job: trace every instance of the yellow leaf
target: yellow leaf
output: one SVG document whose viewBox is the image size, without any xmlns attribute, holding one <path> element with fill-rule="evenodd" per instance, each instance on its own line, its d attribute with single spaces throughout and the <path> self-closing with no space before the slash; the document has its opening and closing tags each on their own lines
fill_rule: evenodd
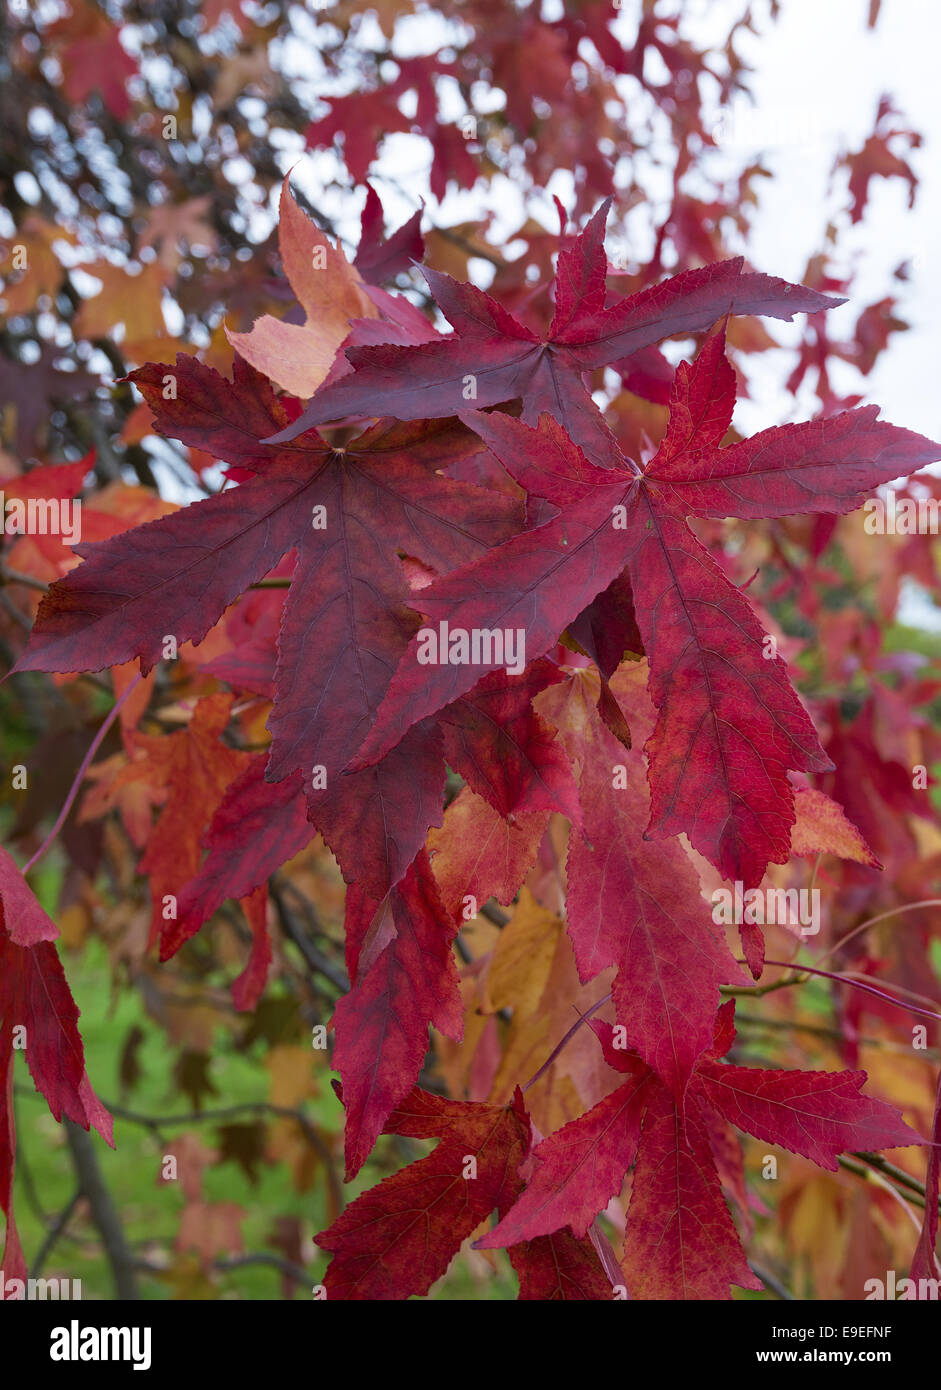
<svg viewBox="0 0 941 1390">
<path fill-rule="evenodd" d="M 249 333 L 226 332 L 230 343 L 246 360 L 286 390 L 303 399 L 313 394 L 326 377 L 340 346 L 349 333 L 352 318 L 378 317 L 378 311 L 366 294 L 357 270 L 298 207 L 285 177 L 280 202 L 279 244 L 283 267 L 292 289 L 307 317 L 303 325 L 288 323 L 266 315 L 256 321 Z"/>
<path fill-rule="evenodd" d="M 269 1101 L 276 1106 L 293 1109 L 303 1100 L 317 1093 L 317 1086 L 314 1074 L 314 1054 L 311 1048 L 300 1045 L 283 1045 L 271 1048 L 265 1060 L 270 1074 Z"/>
<path fill-rule="evenodd" d="M 493 1013 L 506 1007 L 527 1015 L 534 1011 L 548 982 L 562 926 L 558 916 L 541 906 L 524 886 L 510 922 L 500 934 L 487 977 L 485 989 L 486 1008 Z"/>
<path fill-rule="evenodd" d="M 839 804 L 821 791 L 810 788 L 800 788 L 795 795 L 796 818 L 791 834 L 791 854 L 811 856 L 821 853 L 826 853 L 874 867 L 881 867 L 859 830 L 849 819 Z"/>
</svg>

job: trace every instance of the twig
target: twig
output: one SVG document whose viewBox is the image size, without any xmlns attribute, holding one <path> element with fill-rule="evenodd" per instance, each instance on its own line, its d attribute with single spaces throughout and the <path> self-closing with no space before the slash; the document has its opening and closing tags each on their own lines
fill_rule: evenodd
<svg viewBox="0 0 941 1390">
<path fill-rule="evenodd" d="M 346 971 L 329 960 L 309 939 L 302 929 L 285 899 L 282 885 L 273 875 L 269 882 L 269 891 L 276 907 L 280 924 L 285 935 L 297 946 L 310 969 L 325 976 L 337 989 L 344 993 L 350 990 L 350 982 Z"/>
<path fill-rule="evenodd" d="M 887 1175 L 910 1191 L 921 1196 L 923 1202 L 926 1194 L 926 1185 L 879 1154 L 859 1150 L 854 1156 L 861 1159 L 872 1167 Z M 939 1214 L 941 1214 L 941 1197 L 938 1198 Z"/>
<path fill-rule="evenodd" d="M 832 980 L 866 992 L 909 1012 L 941 1022 L 941 1014 L 933 1011 L 922 1009 L 913 1004 L 908 1003 L 848 975 L 820 970 L 813 967 L 800 965 L 795 968 L 805 975 L 813 975 Z M 791 968 L 792 963 L 767 959 L 764 964 L 786 968 Z M 795 979 L 789 983 L 800 982 Z"/>
<path fill-rule="evenodd" d="M 126 1241 L 118 1214 L 102 1176 L 90 1134 L 66 1117 L 64 1125 L 81 1191 L 88 1200 L 93 1220 L 101 1236 L 113 1275 L 116 1298 L 125 1301 L 137 1300 L 139 1295 L 134 1268 L 134 1257 Z"/>
<path fill-rule="evenodd" d="M 745 986 L 720 986 L 720 993 L 725 996 L 743 996 L 758 998 L 787 987 L 806 982 L 800 974 L 793 973 L 778 980 L 763 985 Z"/>
<path fill-rule="evenodd" d="M 21 612 L 12 601 L 4 589 L 0 589 L 0 607 L 21 627 L 26 631 L 31 631 L 33 625 L 31 619 Z"/>
<path fill-rule="evenodd" d="M 46 594 L 50 586 L 47 583 L 28 574 L 13 570 L 3 565 L 0 569 L 0 584 L 14 583 L 27 587 Z"/>
<path fill-rule="evenodd" d="M 43 1226 L 47 1226 L 50 1219 L 49 1215 L 45 1212 L 40 1201 L 24 1146 L 20 1142 L 16 1154 L 16 1176 L 21 1183 L 29 1205 L 34 1214 Z M 20 1096 L 24 1093 L 41 1099 L 40 1092 L 14 1084 L 14 1096 Z"/>
<path fill-rule="evenodd" d="M 147 1116 L 110 1102 L 103 1101 L 109 1111 L 117 1118 L 140 1125 L 156 1133 L 165 1128 L 194 1124 L 219 1122 L 233 1119 L 246 1111 L 263 1112 L 294 1121 L 299 1125 L 308 1142 L 322 1160 L 326 1169 L 331 1195 L 337 1210 L 342 1209 L 344 1202 L 341 1186 L 336 1174 L 330 1149 L 309 1119 L 302 1111 L 262 1101 L 241 1102 L 230 1107 L 161 1116 Z"/>
<path fill-rule="evenodd" d="M 479 910 L 482 915 L 498 926 L 503 927 L 507 925 L 511 919 L 510 914 L 504 911 L 498 906 L 494 904 L 486 903 Z"/>
<path fill-rule="evenodd" d="M 46 1260 L 52 1249 L 64 1232 L 69 1220 L 82 1196 L 82 1188 L 79 1187 L 51 1225 L 35 1258 L 31 1272 L 31 1278 L 39 1278 Z"/>
<path fill-rule="evenodd" d="M 795 1297 L 779 1279 L 767 1270 L 749 1260 L 749 1269 L 781 1299 L 787 1301 L 796 1301 Z"/>
<path fill-rule="evenodd" d="M 267 1265 L 277 1270 L 298 1283 L 306 1283 L 309 1277 L 306 1270 L 286 1259 L 271 1252 L 258 1252 L 258 1253 L 229 1257 L 220 1257 L 214 1261 L 214 1267 L 221 1270 L 231 1270 L 254 1265 Z"/>
</svg>

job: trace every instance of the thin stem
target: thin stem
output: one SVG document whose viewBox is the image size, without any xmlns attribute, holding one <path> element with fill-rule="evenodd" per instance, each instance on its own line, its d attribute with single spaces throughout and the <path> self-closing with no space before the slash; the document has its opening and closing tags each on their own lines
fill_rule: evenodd
<svg viewBox="0 0 941 1390">
<path fill-rule="evenodd" d="M 904 1212 L 914 1228 L 917 1236 L 921 1235 L 921 1224 L 907 1199 L 883 1176 L 875 1170 L 869 1169 L 868 1180 L 876 1184 L 891 1194 Z"/>
<path fill-rule="evenodd" d="M 798 973 L 793 973 L 780 979 L 763 985 L 745 986 L 720 986 L 720 994 L 727 996 L 736 996 L 740 995 L 752 998 L 759 998 L 787 987 L 805 982 L 805 977 Z M 746 963 L 740 959 L 738 963 Z M 799 970 L 799 966 L 794 968 Z"/>
<path fill-rule="evenodd" d="M 0 570 L 0 583 L 14 583 L 44 593 L 48 592 L 49 584 L 33 576 L 3 566 Z"/>
<path fill-rule="evenodd" d="M 826 959 L 866 929 L 884 920 L 926 907 L 936 906 L 941 908 L 941 898 L 932 898 L 900 906 L 889 910 L 869 919 L 856 927 L 816 958 L 817 964 Z"/>
<path fill-rule="evenodd" d="M 889 1161 L 883 1155 L 866 1151 L 856 1151 L 854 1156 L 862 1160 L 871 1167 L 877 1169 L 911 1192 L 917 1195 L 912 1199 L 921 1205 L 925 1205 L 926 1191 L 926 1184 Z M 941 1196 L 938 1200 L 939 1215 L 941 1213 Z"/>
<path fill-rule="evenodd" d="M 53 1248 L 62 1235 L 75 1209 L 84 1194 L 80 1186 L 74 1193 L 68 1203 L 58 1215 L 50 1227 L 37 1254 L 31 1270 L 31 1277 L 35 1279 L 39 1278 L 47 1258 Z"/>
<path fill-rule="evenodd" d="M 795 1301 L 795 1295 L 774 1275 L 764 1267 L 749 1261 L 749 1266 L 754 1274 L 780 1299 L 784 1301 Z"/>
<path fill-rule="evenodd" d="M 893 987 L 897 992 L 899 996 L 927 1005 L 932 1005 L 938 1002 L 931 998 L 911 990 L 893 981 Z M 869 982 L 872 977 L 861 971 L 848 969 L 843 972 L 843 977 L 849 982 L 858 981 Z"/>
<path fill-rule="evenodd" d="M 867 992 L 897 1007 L 941 1022 L 941 1014 L 909 1004 L 885 992 L 846 975 L 821 970 L 807 966 L 798 966 L 797 969 L 804 974 L 820 976 Z M 786 968 L 791 968 L 791 963 L 767 959 L 764 964 Z M 798 983 L 796 979 L 789 983 Z"/>
<path fill-rule="evenodd" d="M 537 1082 L 553 1063 L 563 1049 L 578 1030 L 600 1007 L 611 999 L 610 991 L 600 999 L 585 1012 L 568 1031 L 545 1062 L 528 1082 L 521 1088 L 523 1092 L 527 1091 Z"/>
<path fill-rule="evenodd" d="M 122 706 L 143 678 L 139 671 L 116 701 L 103 722 L 91 744 L 80 766 L 58 817 L 48 836 L 24 867 L 22 871 L 24 877 L 55 840 L 73 805 L 87 770 L 91 762 Z"/>
<path fill-rule="evenodd" d="M 330 1148 L 308 1117 L 301 1110 L 280 1106 L 264 1101 L 246 1101 L 224 1108 L 159 1116 L 148 1116 L 111 1102 L 103 1102 L 114 1117 L 145 1127 L 154 1133 L 169 1127 L 202 1123 L 215 1123 L 231 1119 L 246 1111 L 262 1112 L 296 1122 L 310 1145 L 323 1162 L 332 1201 L 337 1211 L 343 1208 L 343 1195 L 336 1173 Z"/>
</svg>

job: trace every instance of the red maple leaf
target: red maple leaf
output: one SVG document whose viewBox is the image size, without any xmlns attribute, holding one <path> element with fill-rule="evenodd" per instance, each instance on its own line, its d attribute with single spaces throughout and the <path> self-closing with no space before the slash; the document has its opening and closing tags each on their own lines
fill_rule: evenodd
<svg viewBox="0 0 941 1390">
<path fill-rule="evenodd" d="M 652 802 L 649 835 L 683 833 L 726 877 L 757 885 L 769 863 L 788 859 L 794 811 L 789 769 L 826 771 L 831 765 L 773 647 L 769 645 L 746 597 L 724 575 L 686 523 L 687 515 L 760 517 L 853 510 L 875 486 L 941 457 L 941 445 L 877 419 L 877 407 L 868 407 L 816 421 L 776 428 L 721 449 L 734 406 L 734 376 L 718 333 L 704 347 L 693 366 L 682 363 L 675 376 L 668 433 L 644 470 L 618 453 L 615 468 L 597 468 L 547 415 L 535 429 L 505 415 L 482 413 L 466 417 L 518 483 L 559 510 L 555 516 L 414 595 L 412 601 L 430 620 L 456 630 L 522 630 L 528 659 L 538 658 L 627 567 L 639 633 L 650 662 L 650 693 L 661 714 L 647 746 Z M 429 664 L 423 628 L 411 641 L 353 769 L 388 754 L 408 727 L 459 697 L 497 663 Z"/>
<path fill-rule="evenodd" d="M 745 270 L 742 257 L 685 272 L 605 307 L 607 260 L 602 239 L 610 200 L 599 209 L 580 236 L 559 254 L 554 315 L 544 340 L 480 289 L 429 269 L 423 270 L 438 304 L 456 332 L 413 348 L 388 345 L 350 347 L 345 352 L 356 371 L 331 383 L 325 383 L 296 421 L 272 437 L 272 442 L 286 442 L 313 425 L 353 416 L 389 415 L 401 419 L 427 419 L 458 415 L 471 402 L 478 409 L 522 397 L 524 420 L 534 422 L 543 411 L 552 414 L 578 445 L 595 450 L 597 463 L 609 463 L 614 443 L 584 381 L 585 372 L 615 363 L 668 336 L 704 330 L 728 313 L 765 315 L 790 320 L 796 312 L 817 312 L 844 302 L 777 278 Z"/>
<path fill-rule="evenodd" d="M 440 573 L 476 556 L 520 527 L 522 511 L 514 499 L 441 474 L 439 470 L 482 445 L 460 422 L 423 425 L 378 424 L 343 449 L 333 449 L 313 431 L 286 448 L 257 442 L 287 417 L 264 378 L 237 358 L 233 383 L 182 354 L 174 367 L 150 363 L 132 376 L 155 412 L 157 429 L 250 473 L 239 485 L 102 544 L 75 547 L 86 561 L 46 594 L 18 669 L 62 670 L 97 669 L 138 658 L 146 672 L 160 659 L 166 634 L 198 643 L 232 602 L 294 549 L 297 558 L 281 624 L 268 779 L 304 774 L 311 818 L 335 852 L 345 873 L 378 900 L 403 876 L 441 813 L 444 767 L 439 736 L 412 735 L 391 758 L 355 777 L 339 776 L 359 746 L 417 620 L 406 608 L 409 587 L 396 552 L 401 549 Z"/>
<path fill-rule="evenodd" d="M 522 1188 L 518 1170 L 530 1148 L 530 1124 L 519 1090 L 508 1107 L 448 1100 L 415 1087 L 389 1117 L 383 1132 L 440 1141 L 432 1154 L 409 1165 L 353 1201 L 328 1230 L 315 1237 L 319 1246 L 335 1255 L 323 1280 L 327 1299 L 389 1300 L 424 1294 L 445 1271 L 462 1244 L 495 1209 L 506 1211 Z M 520 1281 L 520 1299 L 610 1299 L 612 1288 L 590 1240 L 562 1232 L 517 1243 L 509 1252 Z"/>
<path fill-rule="evenodd" d="M 678 841 L 646 842 L 642 830 L 649 816 L 649 798 L 641 760 L 630 756 L 606 726 L 597 707 L 598 678 L 591 672 L 580 671 L 546 692 L 539 705 L 559 729 L 562 742 L 577 765 L 579 792 L 584 814 L 584 833 L 572 832 L 567 863 L 566 917 L 581 980 L 587 981 L 611 965 L 618 969 L 612 993 L 618 1021 L 625 1027 L 627 1040 L 673 1093 L 682 1111 L 687 1082 L 698 1057 L 711 1046 L 720 984 L 747 983 L 700 894 L 698 878 Z"/>
<path fill-rule="evenodd" d="M 403 879 L 381 902 L 367 896 L 354 884 L 348 891 L 346 915 L 346 957 L 353 988 L 337 1004 L 334 1020 L 336 1039 L 332 1063 L 343 1079 L 346 1114 L 346 1161 L 348 1181 L 357 1173 L 371 1150 L 390 1112 L 415 1084 L 427 1051 L 429 1024 L 456 1041 L 463 1037 L 463 1007 L 452 947 L 459 923 L 446 911 L 426 853 L 421 851 Z"/>
<path fill-rule="evenodd" d="M 569 760 L 558 742 L 555 732 L 532 707 L 532 699 L 563 676 L 563 671 L 549 660 L 534 661 L 518 677 L 499 670 L 481 680 L 473 691 L 445 708 L 439 716 L 447 762 L 480 795 L 486 798 L 502 817 L 541 810 L 562 812 L 574 824 L 581 823 L 581 810 Z"/>
<path fill-rule="evenodd" d="M 736 1067 L 721 1060 L 734 1042 L 734 1001 L 719 1010 L 713 1048 L 697 1063 L 682 1116 L 666 1087 L 623 1042 L 611 1025 L 593 1021 L 608 1062 L 629 1079 L 585 1114 L 542 1141 L 533 1152 L 533 1173 L 523 1195 L 493 1231 L 477 1243 L 482 1248 L 494 1248 L 545 1235 L 567 1226 L 579 1237 L 619 1191 L 629 1169 L 636 1163 L 627 1220 L 623 1266 L 629 1294 L 642 1299 L 728 1299 L 730 1282 L 755 1290 L 763 1287 L 750 1271 L 722 1193 L 714 1148 L 715 1118 L 836 1172 L 837 1155 L 848 1150 L 872 1150 L 924 1143 L 893 1107 L 861 1095 L 865 1072 L 812 1072 Z"/>
<path fill-rule="evenodd" d="M 97 91 L 108 111 L 120 121 L 127 120 L 132 109 L 126 86 L 127 80 L 139 73 L 138 65 L 120 43 L 120 30 L 92 11 L 91 22 L 81 26 L 82 32 L 60 52 L 64 91 L 70 103 L 77 106 L 85 102 L 92 93 Z"/>
<path fill-rule="evenodd" d="M 198 872 L 178 894 L 178 919 L 165 925 L 163 937 L 164 952 L 168 958 L 206 922 L 226 899 L 244 899 L 267 882 L 273 873 L 307 845 L 315 832 L 307 819 L 299 773 L 276 784 L 265 781 L 266 754 L 253 755 L 243 771 L 228 786 L 201 843 L 208 853 Z"/>
<path fill-rule="evenodd" d="M 424 253 L 424 242 L 420 227 L 423 212 L 421 208 L 389 237 L 384 236 L 382 203 L 372 187 L 367 184 L 366 199 L 361 218 L 361 237 L 353 263 L 364 279 L 377 286 L 393 278 L 398 273 L 409 269 L 412 261 L 420 261 Z"/>
<path fill-rule="evenodd" d="M 85 1069 L 83 1044 L 77 1026 L 79 1016 L 53 942 L 60 932 L 41 907 L 11 857 L 0 848 L 0 1058 L 0 1207 L 7 1217 L 6 1242 L 1 1263 L 6 1279 L 26 1279 L 26 1268 L 13 1213 L 12 1196 L 16 1146 L 13 1107 L 14 1057 L 23 1050 L 31 1076 L 57 1121 L 64 1115 L 86 1130 L 93 1125 L 112 1147 L 112 1119 L 93 1091 Z"/>
</svg>

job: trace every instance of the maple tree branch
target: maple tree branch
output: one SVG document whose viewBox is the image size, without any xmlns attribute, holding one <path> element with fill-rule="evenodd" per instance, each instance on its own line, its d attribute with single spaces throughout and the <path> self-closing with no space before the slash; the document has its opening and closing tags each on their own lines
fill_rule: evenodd
<svg viewBox="0 0 941 1390">
<path fill-rule="evenodd" d="M 81 1185 L 76 1190 L 67 1204 L 59 1213 L 49 1227 L 33 1263 L 30 1269 L 30 1277 L 39 1278 L 47 1257 L 63 1233 L 78 1203 L 84 1194 Z"/>
<path fill-rule="evenodd" d="M 797 969 L 805 975 L 813 975 L 832 980 L 838 983 L 847 985 L 873 995 L 908 1011 L 941 1022 L 941 1013 L 920 1008 L 914 1004 L 905 1002 L 850 975 L 820 970 L 809 966 L 798 966 Z M 765 964 L 788 968 L 790 963 L 766 959 Z"/>
<path fill-rule="evenodd" d="M 66 1135 L 82 1194 L 88 1201 L 93 1221 L 101 1236 L 112 1272 L 116 1297 L 122 1300 L 137 1301 L 139 1294 L 134 1269 L 134 1257 L 127 1243 L 118 1213 L 102 1175 L 92 1140 L 88 1132 L 64 1116 Z"/>
<path fill-rule="evenodd" d="M 307 1141 L 324 1163 L 331 1198 L 336 1204 L 336 1210 L 341 1210 L 344 1204 L 343 1194 L 330 1149 L 307 1115 L 299 1109 L 279 1106 L 267 1101 L 244 1101 L 228 1107 L 161 1116 L 148 1116 L 113 1103 L 102 1101 L 113 1116 L 149 1129 L 156 1134 L 162 1129 L 182 1125 L 220 1122 L 232 1119 L 247 1111 L 260 1112 L 295 1121 L 301 1129 Z"/>
<path fill-rule="evenodd" d="M 309 1277 L 306 1270 L 283 1257 L 271 1252 L 257 1252 L 236 1256 L 222 1257 L 214 1261 L 214 1267 L 222 1271 L 232 1270 L 255 1265 L 267 1265 L 277 1270 L 298 1283 L 306 1283 Z"/>
<path fill-rule="evenodd" d="M 881 1174 L 863 1164 L 854 1162 L 852 1158 L 840 1154 L 837 1159 L 839 1166 L 849 1172 L 888 1191 L 900 1204 L 918 1231 L 919 1225 L 911 1210 L 910 1203 L 924 1210 L 926 1205 L 924 1197 L 908 1191 L 904 1196 Z"/>
<path fill-rule="evenodd" d="M 499 270 L 507 269 L 508 262 L 488 249 L 478 246 L 451 228 L 440 226 L 435 226 L 431 229 L 443 239 L 458 247 L 472 257 L 487 261 Z"/>
<path fill-rule="evenodd" d="M 763 985 L 745 986 L 720 986 L 720 994 L 731 997 L 740 996 L 758 998 L 793 985 L 805 983 L 805 978 L 798 974 L 793 974 Z M 738 963 L 745 964 L 744 960 L 738 959 Z"/>
<path fill-rule="evenodd" d="M 752 1261 L 748 1261 L 749 1267 L 756 1276 L 781 1299 L 785 1301 L 796 1301 L 796 1296 L 774 1275 L 763 1267 L 758 1265 Z"/>
<path fill-rule="evenodd" d="M 899 1008 L 936 1021 L 941 1021 L 941 1013 L 921 1008 L 875 987 L 847 972 L 842 974 L 818 969 L 814 967 L 801 965 L 794 966 L 793 962 L 788 962 L 765 959 L 765 964 L 792 970 L 798 972 L 766 985 L 758 986 L 720 986 L 720 993 L 733 996 L 738 995 L 758 997 L 795 984 L 803 984 L 810 975 L 821 977 L 861 990 L 892 1004 Z M 741 958 L 736 958 L 738 964 L 748 964 Z M 922 999 L 926 996 L 915 996 Z"/>
<path fill-rule="evenodd" d="M 306 1270 L 283 1257 L 271 1252 L 255 1252 L 234 1256 L 219 1256 L 211 1262 L 212 1268 L 223 1272 L 251 1266 L 264 1265 L 272 1267 L 299 1284 L 307 1284 L 309 1276 Z M 135 1268 L 144 1273 L 163 1277 L 167 1271 L 167 1266 L 139 1256 L 134 1262 Z"/>
<path fill-rule="evenodd" d="M 917 1238 L 921 1235 L 921 1223 L 912 1207 L 912 1202 L 924 1209 L 924 1202 L 919 1202 L 909 1194 L 905 1196 L 882 1175 L 874 1170 L 868 1170 L 868 1180 L 888 1192 L 897 1203 L 913 1227 Z"/>
<path fill-rule="evenodd" d="M 893 981 L 893 987 L 902 998 L 893 1000 L 901 1006 L 905 1006 L 901 1000 L 913 1000 L 917 1003 L 932 1005 L 937 1002 L 929 996 L 923 995 L 907 988 Z M 847 983 L 852 984 L 857 982 L 868 983 L 873 977 L 861 971 L 847 969 L 839 976 Z"/>
<path fill-rule="evenodd" d="M 488 902 L 479 908 L 479 913 L 501 928 L 506 926 L 511 919 L 511 915 L 494 903 Z"/>
<path fill-rule="evenodd" d="M 350 990 L 350 981 L 345 969 L 335 964 L 314 945 L 302 928 L 285 898 L 284 890 L 289 889 L 293 892 L 310 927 L 319 934 L 324 934 L 314 907 L 293 884 L 277 875 L 272 875 L 269 881 L 269 891 L 276 907 L 280 924 L 285 935 L 297 946 L 310 970 L 322 975 L 344 994 Z"/>
<path fill-rule="evenodd" d="M 925 1205 L 926 1185 L 879 1154 L 866 1151 L 858 1151 L 854 1155 L 907 1189 L 921 1198 L 921 1205 Z M 941 1197 L 938 1198 L 939 1214 L 941 1214 Z"/>
<path fill-rule="evenodd" d="M 45 594 L 50 586 L 45 582 L 25 573 L 11 569 L 6 566 L 0 566 L 0 584 L 16 584 L 33 589 Z"/>
<path fill-rule="evenodd" d="M 4 589 L 0 588 L 0 605 L 3 609 L 22 629 L 30 633 L 33 625 L 31 619 L 21 612 L 12 601 Z"/>
<path fill-rule="evenodd" d="M 28 1204 L 42 1226 L 47 1227 L 52 1217 L 44 1210 L 36 1188 L 31 1166 L 26 1149 L 20 1144 L 17 1151 L 17 1164 L 16 1171 L 17 1181 L 21 1181 Z M 36 1096 L 39 1093 L 14 1084 L 14 1096 L 19 1097 L 23 1095 Z"/>
</svg>

